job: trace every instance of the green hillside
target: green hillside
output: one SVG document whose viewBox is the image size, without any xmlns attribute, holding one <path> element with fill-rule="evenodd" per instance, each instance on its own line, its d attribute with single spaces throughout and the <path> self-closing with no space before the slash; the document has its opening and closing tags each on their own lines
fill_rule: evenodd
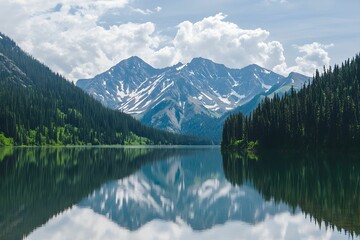
<svg viewBox="0 0 360 240">
<path fill-rule="evenodd" d="M 105 108 L 99 103 L 59 75 L 53 72 L 47 67 L 20 49 L 15 42 L 0 33 L 0 145 L 46 145 L 121 144 L 202 144 L 207 143 L 191 137 L 182 136 L 144 126 L 127 114 Z"/>
<path fill-rule="evenodd" d="M 335 65 L 334 68 L 324 69 L 324 73 L 320 75 L 317 71 L 312 82 L 297 92 L 293 90 L 281 97 L 275 95 L 273 99 L 265 98 L 261 104 L 254 110 L 250 116 L 245 116 L 241 114 L 237 114 L 230 117 L 226 120 L 223 130 L 223 137 L 222 142 L 224 146 L 235 145 L 244 148 L 248 147 L 250 143 L 258 142 L 258 147 L 269 148 L 353 148 L 358 148 L 360 144 L 360 66 L 360 54 L 354 58 L 346 61 L 340 66 Z"/>
</svg>

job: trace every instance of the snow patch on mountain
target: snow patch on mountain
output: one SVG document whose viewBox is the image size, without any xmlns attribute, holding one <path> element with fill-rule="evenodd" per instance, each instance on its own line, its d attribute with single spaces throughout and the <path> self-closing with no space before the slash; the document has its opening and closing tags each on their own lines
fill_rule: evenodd
<svg viewBox="0 0 360 240">
<path fill-rule="evenodd" d="M 188 65 L 186 64 L 184 64 L 176 68 L 177 71 L 179 71 Z"/>
<path fill-rule="evenodd" d="M 185 134 L 199 134 L 203 122 L 212 119 L 220 118 L 223 114 L 248 102 L 256 95 L 270 90 L 274 85 L 283 83 L 286 78 L 254 64 L 241 69 L 231 69 L 203 58 L 195 58 L 189 63 L 185 64 L 179 63 L 171 67 L 157 70 L 137 57 L 132 57 L 121 62 L 107 71 L 90 79 L 77 81 L 77 85 L 107 107 L 121 111 L 132 115 L 148 125 L 163 129 Z"/>
</svg>

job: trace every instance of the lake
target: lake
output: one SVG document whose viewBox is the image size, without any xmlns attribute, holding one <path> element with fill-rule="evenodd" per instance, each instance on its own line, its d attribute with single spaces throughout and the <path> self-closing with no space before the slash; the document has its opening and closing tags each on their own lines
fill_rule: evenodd
<svg viewBox="0 0 360 240">
<path fill-rule="evenodd" d="M 0 239 L 185 239 L 321 239 L 360 239 L 360 162 L 358 153 L 324 152 L 303 153 L 295 152 L 266 152 L 256 155 L 252 154 L 244 155 L 233 152 L 221 152 L 219 147 L 26 147 L 0 149 Z"/>
</svg>

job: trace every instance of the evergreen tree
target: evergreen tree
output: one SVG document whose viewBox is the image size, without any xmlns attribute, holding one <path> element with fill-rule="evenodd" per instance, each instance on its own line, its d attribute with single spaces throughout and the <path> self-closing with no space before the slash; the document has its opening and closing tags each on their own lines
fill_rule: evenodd
<svg viewBox="0 0 360 240">
<path fill-rule="evenodd" d="M 265 98 L 253 112 L 250 116 L 246 117 L 244 122 L 244 117 L 241 113 L 229 117 L 226 121 L 223 131 L 223 145 L 230 145 L 236 143 L 236 141 L 241 140 L 248 142 L 253 142 L 257 141 L 261 147 L 320 148 L 324 147 L 333 148 L 357 148 L 360 143 L 360 108 L 359 104 L 360 96 L 360 56 L 356 55 L 353 59 L 345 61 L 340 67 L 336 65 L 333 68 L 325 69 L 322 75 L 317 70 L 312 82 L 302 88 L 299 92 L 295 92 L 293 88 L 282 97 L 276 95 L 271 99 Z"/>
<path fill-rule="evenodd" d="M 151 144 L 205 144 L 209 142 L 186 136 L 182 136 L 154 129 L 143 125 L 127 114 L 106 108 L 98 102 L 58 74 L 54 73 L 48 68 L 21 50 L 11 39 L 0 33 L 0 132 L 2 139 L 1 143 L 11 143 L 15 145 L 39 145 L 50 144 L 54 145 L 79 144 L 138 144 L 142 143 Z M 139 142 L 140 136 L 144 139 Z"/>
</svg>

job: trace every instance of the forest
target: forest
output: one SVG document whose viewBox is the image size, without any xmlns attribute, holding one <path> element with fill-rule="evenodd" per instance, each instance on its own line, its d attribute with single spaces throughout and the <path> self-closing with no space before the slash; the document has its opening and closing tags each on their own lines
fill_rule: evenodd
<svg viewBox="0 0 360 240">
<path fill-rule="evenodd" d="M 358 151 L 352 152 L 341 151 L 337 152 L 325 151 L 285 151 L 271 150 L 257 153 L 257 155 L 232 151 L 226 151 L 222 152 L 224 172 L 228 181 L 235 185 L 241 186 L 249 184 L 258 190 L 264 199 L 278 203 L 285 203 L 292 207 L 294 213 L 299 210 L 320 226 L 329 229 L 333 229 L 342 230 L 349 233 L 349 238 L 360 235 L 360 208 L 359 204 L 360 198 L 360 164 Z"/>
<path fill-rule="evenodd" d="M 271 99 L 266 97 L 250 115 L 246 116 L 241 113 L 232 115 L 226 120 L 223 128 L 222 141 L 222 146 L 229 147 L 229 146 L 241 149 L 268 148 L 289 148 L 314 149 L 325 148 L 348 149 L 352 148 L 356 149 L 360 143 L 360 86 L 359 82 L 360 78 L 360 56 L 358 53 L 354 58 L 346 60 L 341 66 L 336 65 L 332 68 L 324 69 L 322 75 L 317 70 L 311 82 L 303 86 L 301 90 L 297 92 L 292 89 L 287 93 L 281 97 L 276 95 Z"/>
<path fill-rule="evenodd" d="M 0 146 L 9 145 L 80 145 L 89 144 L 93 145 L 106 144 L 203 144 L 208 142 L 189 136 L 183 136 L 158 130 L 143 125 L 127 114 L 105 108 L 98 102 L 68 81 L 60 75 L 53 72 L 47 67 L 20 49 L 13 40 L 1 34 L 0 49 Z"/>
<path fill-rule="evenodd" d="M 1 178 L 0 185 L 0 205 L 5 207 L 1 209 L 0 222 L 2 229 L 0 233 L 0 239 L 22 239 L 36 228 L 46 223 L 51 217 L 64 211 L 88 196 L 106 182 L 128 177 L 139 169 L 145 164 L 172 156 L 178 156 L 185 153 L 180 149 L 134 148 L 125 148 L 117 147 L 113 148 L 91 147 L 67 147 L 11 148 L 5 147 L 0 149 L 0 174 Z"/>
</svg>

